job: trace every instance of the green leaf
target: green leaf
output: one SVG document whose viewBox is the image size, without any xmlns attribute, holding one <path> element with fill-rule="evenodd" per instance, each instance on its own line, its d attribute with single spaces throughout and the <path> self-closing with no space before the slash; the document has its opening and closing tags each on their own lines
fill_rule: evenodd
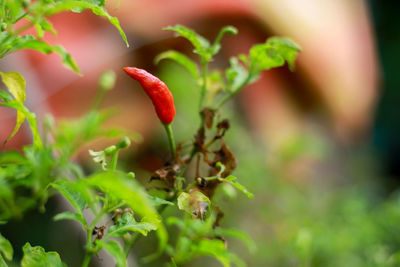
<svg viewBox="0 0 400 267">
<path fill-rule="evenodd" d="M 8 102 L 12 100 L 12 98 L 10 94 L 9 94 L 5 91 L 4 90 L 0 90 L 0 99 L 4 102 Z"/>
<path fill-rule="evenodd" d="M 8 266 L 3 257 L 1 253 L 0 255 L 0 267 L 8 267 Z"/>
<path fill-rule="evenodd" d="M 199 191 L 194 191 L 189 193 L 183 192 L 180 194 L 177 200 L 177 204 L 179 209 L 184 211 L 192 215 L 196 214 L 204 214 L 204 213 L 207 208 L 211 203 L 210 199 L 205 195 Z"/>
<path fill-rule="evenodd" d="M 230 60 L 230 66 L 226 71 L 225 73 L 229 90 L 233 93 L 237 92 L 239 90 L 245 86 L 249 80 L 249 74 L 247 70 L 240 64 L 238 59 L 236 57 L 232 57 Z"/>
<path fill-rule="evenodd" d="M 204 220 L 200 220 L 186 219 L 186 224 L 188 228 L 186 230 L 189 236 L 193 234 L 198 237 L 201 238 L 203 237 L 212 235 L 212 231 L 214 224 L 216 220 L 216 215 L 212 213 Z"/>
<path fill-rule="evenodd" d="M 175 26 L 171 26 L 163 29 L 165 30 L 174 31 L 177 35 L 185 38 L 193 44 L 194 48 L 194 53 L 199 54 L 200 58 L 201 56 L 202 63 L 206 63 L 212 61 L 212 57 L 219 52 L 221 47 L 220 43 L 222 38 L 225 34 L 237 34 L 237 29 L 232 26 L 227 26 L 221 29 L 217 37 L 211 47 L 209 41 L 202 36 L 198 34 L 193 30 L 184 26 L 180 25 Z"/>
<path fill-rule="evenodd" d="M 75 61 L 72 57 L 63 47 L 58 45 L 52 46 L 45 42 L 36 39 L 36 37 L 31 35 L 27 35 L 23 36 L 18 36 L 12 45 L 12 51 L 15 51 L 23 49 L 31 49 L 47 54 L 54 52 L 58 53 L 61 57 L 63 65 L 79 74 L 80 74 L 79 68 Z"/>
<path fill-rule="evenodd" d="M 2 151 L 0 154 L 0 164 L 9 165 L 7 164 L 14 163 L 24 163 L 26 159 L 23 154 L 20 153 L 16 151 L 10 150 L 8 151 Z"/>
<path fill-rule="evenodd" d="M 251 253 L 254 253 L 257 249 L 255 242 L 245 233 L 239 230 L 235 229 L 227 229 L 217 228 L 213 230 L 213 231 L 216 236 L 232 237 L 237 239 L 243 242 L 248 248 Z"/>
<path fill-rule="evenodd" d="M 82 193 L 81 188 L 80 186 L 73 182 L 66 180 L 58 180 L 50 185 L 57 189 L 71 204 L 75 209 L 77 212 L 82 213 L 87 204 L 85 198 Z"/>
<path fill-rule="evenodd" d="M 147 222 L 136 222 L 132 214 L 130 213 L 124 213 L 121 217 L 116 223 L 116 224 L 110 227 L 109 226 L 108 232 L 106 236 L 106 238 L 111 237 L 120 237 L 124 235 L 125 233 L 130 232 L 138 232 L 145 236 L 151 231 L 157 229 L 157 226 L 155 224 Z"/>
<path fill-rule="evenodd" d="M 255 196 L 247 190 L 244 186 L 237 182 L 236 183 L 237 177 L 231 175 L 223 179 L 221 179 L 222 181 L 230 183 L 232 185 L 239 190 L 246 194 L 249 198 L 253 198 Z"/>
<path fill-rule="evenodd" d="M 117 199 L 123 200 L 130 206 L 132 210 L 136 212 L 143 217 L 142 222 L 148 222 L 156 225 L 160 245 L 157 254 L 158 255 L 163 251 L 167 243 L 168 235 L 159 215 L 152 204 L 142 186 L 134 180 L 127 177 L 123 173 L 117 172 L 103 172 L 91 176 L 86 180 L 88 184 L 101 190 L 106 193 L 111 195 Z"/>
<path fill-rule="evenodd" d="M 38 39 L 42 39 L 44 37 L 44 33 L 45 33 L 43 29 L 40 24 L 34 24 L 35 30 L 36 30 L 36 34 Z"/>
<path fill-rule="evenodd" d="M 5 237 L 0 234 L 0 258 L 2 254 L 7 260 L 11 261 L 13 257 L 13 249 L 11 244 Z"/>
<path fill-rule="evenodd" d="M 14 23 L 16 22 L 16 18 L 20 16 L 21 13 L 23 13 L 23 7 L 19 1 L 5 1 L 7 13 L 8 13 L 5 19 L 8 18 L 8 20 L 10 23 Z M 4 8 L 4 4 L 2 4 L 3 6 Z M 3 2 L 5 0 L 1 1 Z"/>
<path fill-rule="evenodd" d="M 36 34 L 38 39 L 42 39 L 43 38 L 46 31 L 51 33 L 55 36 L 57 33 L 53 26 L 51 22 L 44 18 L 40 16 L 27 16 L 26 18 L 32 22 L 33 23 L 36 30 Z"/>
<path fill-rule="evenodd" d="M 276 37 L 272 37 L 265 42 L 267 43 L 254 45 L 249 52 L 249 58 L 251 62 L 250 72 L 255 76 L 261 71 L 266 70 L 277 67 L 284 66 L 285 61 L 289 63 L 289 67 L 292 71 L 294 68 L 294 63 L 298 53 L 300 50 L 299 46 L 289 39 L 285 38 Z"/>
<path fill-rule="evenodd" d="M 116 262 L 116 267 L 125 267 L 127 266 L 126 259 L 124 252 L 122 248 L 119 243 L 113 240 L 110 240 L 106 242 L 102 240 L 96 240 L 97 245 L 102 248 L 103 248 L 111 254 L 114 258 Z"/>
<path fill-rule="evenodd" d="M 225 34 L 229 34 L 236 35 L 238 32 L 237 28 L 236 28 L 232 26 L 224 26 L 220 31 L 212 46 L 210 47 L 210 51 L 212 55 L 214 55 L 218 53 L 221 47 L 220 43 L 222 39 L 222 38 Z"/>
<path fill-rule="evenodd" d="M 247 67 L 249 67 L 249 60 L 247 56 L 248 55 L 242 54 L 238 55 L 237 58 L 241 61 L 242 61 L 243 64 Z"/>
<path fill-rule="evenodd" d="M 0 75 L 4 84 L 6 85 L 9 91 L 16 100 L 17 101 L 22 104 L 24 103 L 26 98 L 25 91 L 26 84 L 25 80 L 21 74 L 17 72 L 10 72 L 6 73 L 0 72 Z M 17 111 L 17 115 L 16 124 L 13 131 L 9 137 L 7 138 L 5 142 L 9 141 L 18 131 L 25 119 L 25 117 L 24 113 L 18 110 Z"/>
<path fill-rule="evenodd" d="M 182 230 L 182 234 L 189 236 L 193 239 L 193 242 L 199 238 L 202 238 L 206 236 L 212 237 L 214 236 L 212 232 L 213 228 L 216 218 L 215 214 L 212 214 L 209 216 L 204 220 L 195 219 L 186 217 L 185 220 L 183 220 L 179 218 L 174 217 L 170 217 L 167 219 L 167 223 L 171 225 L 175 225 Z"/>
<path fill-rule="evenodd" d="M 289 67 L 291 71 L 294 71 L 295 65 L 295 61 L 296 59 L 298 54 L 301 50 L 300 46 L 295 43 L 295 42 L 288 38 L 278 37 L 272 37 L 267 40 L 266 44 L 271 45 L 276 48 L 277 52 L 288 62 Z"/>
<path fill-rule="evenodd" d="M 32 131 L 34 143 L 34 147 L 37 148 L 41 148 L 42 146 L 41 138 L 40 137 L 37 126 L 37 122 L 36 115 L 28 110 L 23 104 L 16 100 L 10 100 L 10 98 L 6 99 L 3 99 L 4 94 L 0 94 L 5 103 L 0 103 L 0 106 L 3 106 L 15 109 L 18 111 L 22 112 L 28 121 L 30 127 Z"/>
<path fill-rule="evenodd" d="M 120 25 L 119 20 L 115 17 L 110 16 L 107 11 L 103 8 L 91 8 L 92 12 L 97 15 L 104 16 L 105 16 L 114 27 L 116 27 L 124 41 L 127 47 L 129 47 L 129 44 L 126 35 L 122 29 Z"/>
<path fill-rule="evenodd" d="M 110 129 L 102 127 L 106 120 L 110 118 L 114 113 L 115 110 L 102 110 L 101 112 L 94 110 L 87 113 L 82 117 L 74 120 L 58 120 L 57 127 L 53 130 L 56 142 L 55 147 L 63 152 L 64 157 L 72 156 L 76 151 L 80 149 L 80 144 L 88 142 L 100 137 L 104 137 L 113 138 L 127 136 L 136 142 L 140 142 L 142 137 L 139 134 L 119 129 Z"/>
<path fill-rule="evenodd" d="M 178 239 L 175 250 L 174 257 L 175 258 L 177 263 L 180 264 L 186 262 L 190 260 L 196 256 L 195 251 L 193 244 L 195 242 L 189 238 L 185 236 L 183 236 Z"/>
<path fill-rule="evenodd" d="M 237 191 L 236 190 L 233 186 L 228 183 L 224 183 L 220 185 L 219 189 L 224 195 L 230 199 L 234 199 L 237 195 Z"/>
<path fill-rule="evenodd" d="M 51 47 L 54 52 L 58 53 L 61 57 L 63 65 L 71 69 L 76 72 L 76 73 L 81 74 L 81 73 L 77 64 L 70 54 L 61 46 L 57 45 Z"/>
<path fill-rule="evenodd" d="M 111 24 L 116 27 L 128 48 L 129 44 L 126 36 L 120 25 L 118 18 L 113 17 L 108 13 L 104 7 L 105 1 L 99 1 L 83 0 L 79 1 L 75 0 L 65 0 L 63 1 L 59 1 L 55 2 L 54 6 L 50 7 L 45 13 L 47 16 L 54 14 L 64 11 L 71 10 L 75 12 L 81 12 L 86 9 L 90 9 L 93 13 L 97 15 L 106 17 Z"/>
<path fill-rule="evenodd" d="M 25 92 L 26 82 L 22 75 L 20 73 L 16 72 L 10 72 L 6 73 L 0 72 L 1 77 L 3 82 L 7 87 L 10 92 L 15 99 L 22 103 L 25 101 L 26 97 Z"/>
<path fill-rule="evenodd" d="M 65 211 L 67 212 L 60 213 L 54 216 L 53 219 L 54 221 L 65 220 L 65 219 L 74 220 L 79 222 L 84 225 L 86 224 L 85 221 L 81 215 L 79 214 L 68 211 Z"/>
<path fill-rule="evenodd" d="M 37 22 L 37 24 L 41 27 L 43 31 L 46 31 L 51 33 L 55 36 L 58 34 L 54 28 L 52 23 L 46 19 L 42 17 L 41 16 Z"/>
<path fill-rule="evenodd" d="M 51 184 L 51 186 L 57 189 L 69 202 L 73 206 L 76 211 L 76 217 L 72 218 L 79 221 L 84 225 L 86 225 L 85 219 L 83 215 L 83 211 L 88 203 L 87 203 L 90 198 L 87 192 L 84 188 L 83 184 L 79 184 L 66 180 L 59 180 Z M 65 219 L 66 217 L 63 218 L 63 216 L 69 216 L 64 214 L 64 215 L 59 214 L 57 219 Z M 69 219 L 72 219 L 70 216 Z"/>
<path fill-rule="evenodd" d="M 216 239 L 212 240 L 206 239 L 202 239 L 204 240 L 201 240 L 196 248 L 196 251 L 198 255 L 207 255 L 212 256 L 218 259 L 223 265 L 224 266 L 230 266 L 230 262 L 229 258 L 227 254 L 227 250 L 223 241 L 221 240 Z"/>
<path fill-rule="evenodd" d="M 174 203 L 154 196 L 149 196 L 149 198 L 154 206 L 168 205 L 172 206 L 176 205 Z"/>
<path fill-rule="evenodd" d="M 149 219 L 153 219 L 158 222 L 159 216 L 155 209 L 152 205 L 149 199 L 147 194 L 139 183 L 138 184 L 135 180 L 129 179 L 122 173 L 109 171 L 110 172 L 104 172 L 92 175 L 86 180 L 88 184 L 94 187 L 98 188 L 104 192 L 112 195 L 118 199 L 123 200 L 136 212 L 140 215 Z"/>
<path fill-rule="evenodd" d="M 195 248 L 196 254 L 200 256 L 200 255 L 209 256 L 215 257 L 223 266 L 227 267 L 231 266 L 231 262 L 233 262 L 238 266 L 245 266 L 245 263 L 232 253 L 228 252 L 228 251 L 223 241 L 218 239 L 202 239 L 197 245 Z"/>
<path fill-rule="evenodd" d="M 59 254 L 56 252 L 45 252 L 44 248 L 43 248 L 39 246 L 32 247 L 29 243 L 26 243 L 23 247 L 23 251 L 24 255 L 22 259 L 21 266 L 24 267 L 46 267 L 50 266 L 55 267 L 61 267 L 66 266 L 61 260 Z"/>
<path fill-rule="evenodd" d="M 167 218 L 166 223 L 169 225 L 175 225 L 181 229 L 184 229 L 185 227 L 185 223 L 181 218 L 177 218 L 177 217 L 172 216 Z"/>
<path fill-rule="evenodd" d="M 155 63 L 158 64 L 161 60 L 168 59 L 172 60 L 186 68 L 190 73 L 195 80 L 197 81 L 199 77 L 199 71 L 196 63 L 183 54 L 179 52 L 172 50 L 168 50 L 158 55 L 155 59 Z"/>
<path fill-rule="evenodd" d="M 190 195 L 188 193 L 184 192 L 183 192 L 178 196 L 177 201 L 178 209 L 183 210 L 192 215 L 192 209 L 190 205 Z"/>
<path fill-rule="evenodd" d="M 212 55 L 209 50 L 210 46 L 210 45 L 209 41 L 202 36 L 198 34 L 193 30 L 184 26 L 180 25 L 175 25 L 177 26 L 172 26 L 164 28 L 163 30 L 172 31 L 176 32 L 177 36 L 180 36 L 185 38 L 190 42 L 191 42 L 195 49 L 194 48 L 194 53 L 199 54 L 202 59 L 203 62 L 208 62 L 212 60 Z"/>
<path fill-rule="evenodd" d="M 252 47 L 249 52 L 249 58 L 251 61 L 251 69 L 252 73 L 257 74 L 262 71 L 281 66 L 283 66 L 285 62 L 283 57 L 281 57 L 273 46 L 265 44 L 257 44 Z"/>
</svg>

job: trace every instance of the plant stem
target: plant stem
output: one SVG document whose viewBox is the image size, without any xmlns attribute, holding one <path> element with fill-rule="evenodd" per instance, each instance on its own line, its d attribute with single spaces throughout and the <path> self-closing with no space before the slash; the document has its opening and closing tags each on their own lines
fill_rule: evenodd
<svg viewBox="0 0 400 267">
<path fill-rule="evenodd" d="M 130 251 L 135 242 L 139 239 L 140 235 L 140 233 L 139 232 L 135 232 L 131 237 L 127 243 L 125 244 L 124 251 L 125 257 L 128 257 Z"/>
<path fill-rule="evenodd" d="M 91 223 L 87 229 L 87 245 L 85 256 L 82 265 L 82 267 L 87 267 L 90 262 L 91 258 L 94 253 L 93 252 L 89 246 L 91 246 L 93 242 L 92 240 L 92 236 L 93 230 L 97 223 L 106 212 L 107 207 L 106 206 L 108 205 L 104 205 L 100 212 L 98 213 Z"/>
<path fill-rule="evenodd" d="M 29 112 L 25 114 L 30 126 L 31 130 L 33 134 L 33 141 L 34 147 L 41 149 L 43 146 L 40 136 L 37 126 L 37 119 L 35 114 L 28 111 Z"/>
<path fill-rule="evenodd" d="M 88 247 L 92 245 L 92 236 L 93 228 L 89 226 L 89 228 L 87 230 L 87 242 L 85 256 L 82 265 L 82 267 L 87 267 L 90 262 L 91 258 L 93 254 L 92 251 L 88 251 L 91 249 Z"/>
<path fill-rule="evenodd" d="M 171 257 L 171 266 L 173 267 L 177 267 L 177 265 L 173 257 Z"/>
<path fill-rule="evenodd" d="M 171 151 L 173 158 L 175 159 L 176 152 L 176 148 L 173 133 L 172 129 L 171 124 L 164 124 L 165 129 L 167 133 L 168 138 Z"/>
<path fill-rule="evenodd" d="M 250 72 L 247 77 L 237 89 L 233 92 L 227 95 L 217 104 L 216 109 L 218 109 L 223 105 L 232 97 L 238 93 L 242 88 L 248 84 L 252 76 L 252 75 Z"/>
<path fill-rule="evenodd" d="M 92 104 L 92 110 L 98 110 L 103 102 L 104 99 L 106 95 L 108 90 L 106 90 L 103 88 L 99 87 L 96 93 L 95 98 Z"/>
<path fill-rule="evenodd" d="M 207 80 L 207 63 L 206 61 L 202 61 L 202 83 L 201 94 L 199 106 L 199 110 L 201 111 L 204 102 L 205 94 L 206 96 Z"/>
<path fill-rule="evenodd" d="M 35 23 L 32 22 L 28 23 L 15 30 L 14 35 L 16 35 L 20 34 L 25 31 L 32 27 L 34 24 Z"/>
<path fill-rule="evenodd" d="M 0 13 L 1 21 L 2 23 L 4 19 L 5 20 L 6 15 L 5 6 L 5 1 L 3 0 L 1 2 Z"/>
<path fill-rule="evenodd" d="M 89 253 L 86 253 L 82 264 L 82 267 L 84 267 L 88 266 L 89 263 L 91 258 L 91 255 L 87 254 Z"/>
<path fill-rule="evenodd" d="M 202 84 L 200 100 L 199 105 L 199 110 L 201 122 L 200 123 L 200 128 L 203 127 L 204 121 L 204 116 L 202 113 L 202 107 L 204 102 L 205 94 L 206 96 L 207 84 L 207 61 L 203 60 L 202 61 Z M 190 162 L 194 156 L 197 152 L 197 151 L 194 146 L 190 154 Z"/>
<path fill-rule="evenodd" d="M 92 255 L 91 253 L 86 253 L 82 264 L 82 267 L 87 267 L 89 265 Z"/>
<path fill-rule="evenodd" d="M 117 166 L 118 156 L 119 149 L 116 149 L 113 153 L 111 158 L 110 165 L 110 169 L 111 171 L 115 171 Z"/>
<path fill-rule="evenodd" d="M 131 239 L 125 244 L 124 251 L 125 257 L 127 257 L 128 256 L 131 249 L 135 242 L 142 236 L 139 232 L 135 232 L 131 237 Z M 165 210 L 168 205 L 163 205 L 157 209 L 157 212 L 160 214 Z M 173 199 L 168 199 L 171 200 L 176 199 L 176 197 L 173 197 Z"/>
<path fill-rule="evenodd" d="M 197 180 L 196 179 L 184 189 L 184 192 L 188 192 L 198 184 Z M 206 177 L 204 178 L 207 182 L 215 180 L 223 181 L 223 179 L 222 179 L 217 176 L 213 176 L 211 177 Z"/>
<path fill-rule="evenodd" d="M 103 90 L 99 90 L 95 97 L 95 99 L 92 104 L 92 110 L 96 110 L 99 109 L 100 106 L 103 101 L 104 98 L 106 94 L 107 93 Z"/>
<path fill-rule="evenodd" d="M 37 119 L 35 114 L 29 111 L 27 107 L 26 107 L 21 103 L 16 100 L 12 100 L 7 103 L 0 103 L 0 106 L 3 106 L 13 108 L 24 114 L 28 122 L 32 132 L 33 138 L 33 144 L 34 148 L 38 148 L 39 149 L 43 147 L 43 146 L 37 125 Z M 6 142 L 8 141 L 7 139 Z"/>
<path fill-rule="evenodd" d="M 200 175 L 200 169 L 199 171 L 200 167 L 200 154 L 197 155 L 196 168 L 196 177 L 199 177 Z"/>
<path fill-rule="evenodd" d="M 11 49 L 7 49 L 3 51 L 2 51 L 0 55 L 0 59 L 4 57 L 6 54 L 7 56 L 7 54 L 10 50 Z"/>
<path fill-rule="evenodd" d="M 23 18 L 28 15 L 31 11 L 27 11 L 25 12 L 17 18 L 15 20 L 13 23 L 14 25 L 16 23 Z"/>
</svg>

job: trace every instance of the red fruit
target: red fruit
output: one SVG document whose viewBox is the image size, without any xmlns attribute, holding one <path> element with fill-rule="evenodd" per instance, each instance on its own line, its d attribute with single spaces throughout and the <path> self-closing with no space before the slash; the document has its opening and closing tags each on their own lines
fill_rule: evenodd
<svg viewBox="0 0 400 267">
<path fill-rule="evenodd" d="M 126 67 L 122 69 L 131 77 L 139 82 L 146 93 L 150 98 L 155 108 L 157 114 L 160 120 L 165 124 L 170 124 L 173 120 L 176 112 L 175 108 L 172 94 L 166 85 L 158 78 L 144 70 L 139 68 L 131 67 Z"/>
</svg>

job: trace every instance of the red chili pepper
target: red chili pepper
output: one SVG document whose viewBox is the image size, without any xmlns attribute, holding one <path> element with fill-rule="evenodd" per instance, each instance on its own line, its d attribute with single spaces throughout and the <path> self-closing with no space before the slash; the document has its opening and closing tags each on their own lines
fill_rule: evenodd
<svg viewBox="0 0 400 267">
<path fill-rule="evenodd" d="M 169 90 L 165 83 L 158 78 L 153 75 L 142 69 L 137 68 L 133 67 L 126 67 L 122 69 L 127 73 L 127 74 L 140 83 L 146 93 L 150 98 L 155 108 L 157 114 L 160 120 L 165 124 L 170 124 L 173 120 L 176 113 L 172 94 Z"/>
</svg>

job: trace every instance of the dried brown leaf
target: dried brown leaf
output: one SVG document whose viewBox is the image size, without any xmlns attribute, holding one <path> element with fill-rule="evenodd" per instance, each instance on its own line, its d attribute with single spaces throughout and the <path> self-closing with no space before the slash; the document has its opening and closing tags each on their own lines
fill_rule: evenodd
<svg viewBox="0 0 400 267">
<path fill-rule="evenodd" d="M 206 127 L 209 129 L 212 127 L 215 114 L 215 110 L 208 108 L 204 108 L 201 112 L 201 116 L 203 116 Z"/>
<path fill-rule="evenodd" d="M 159 169 L 154 172 L 150 180 L 161 180 L 165 182 L 168 186 L 173 187 L 175 186 L 176 175 L 179 171 L 180 168 L 178 164 L 173 164 L 175 165 L 168 165 Z"/>
</svg>

